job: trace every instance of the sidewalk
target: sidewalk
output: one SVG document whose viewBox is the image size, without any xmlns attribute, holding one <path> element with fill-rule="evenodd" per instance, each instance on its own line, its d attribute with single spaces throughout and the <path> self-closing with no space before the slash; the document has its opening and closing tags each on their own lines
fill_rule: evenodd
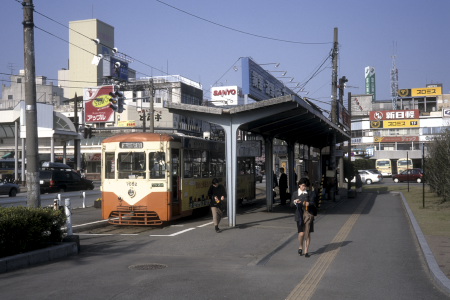
<svg viewBox="0 0 450 300">
<path fill-rule="evenodd" d="M 106 233 L 95 235 L 95 231 L 80 228 L 81 250 L 79 255 L 51 264 L 40 265 L 27 271 L 18 271 L 11 276 L 0 274 L 0 278 L 5 286 L 21 282 L 29 282 L 27 290 L 32 294 L 32 288 L 55 280 L 70 268 L 77 278 L 71 278 L 71 287 L 61 285 L 53 295 L 70 294 L 77 295 L 73 287 L 82 284 L 84 293 L 92 293 L 91 297 L 117 294 L 116 298 L 130 299 L 144 295 L 150 289 L 157 294 L 170 278 L 176 288 L 165 299 L 174 299 L 178 289 L 187 289 L 179 278 L 186 274 L 189 283 L 199 282 L 214 288 L 221 294 L 233 295 L 239 291 L 263 290 L 268 293 L 262 299 L 278 299 L 300 279 L 318 260 L 325 259 L 337 248 L 341 248 L 342 259 L 335 261 L 330 275 L 339 274 L 338 279 L 348 270 L 352 271 L 352 264 L 346 264 L 348 257 L 357 259 L 352 251 L 361 251 L 368 247 L 374 252 L 360 258 L 368 263 L 373 259 L 376 263 L 369 273 L 385 275 L 375 278 L 373 284 L 401 283 L 389 273 L 384 274 L 384 268 L 390 268 L 388 263 L 379 263 L 390 258 L 383 256 L 377 257 L 379 250 L 363 244 L 372 226 L 372 216 L 365 212 L 354 212 L 356 206 L 363 202 L 370 209 L 382 195 L 370 193 L 359 193 L 356 198 L 347 199 L 346 191 L 342 191 L 336 202 L 323 201 L 316 223 L 317 229 L 312 245 L 312 256 L 308 259 L 295 255 L 297 234 L 294 228 L 292 208 L 275 204 L 270 213 L 262 205 L 250 204 L 249 209 L 238 214 L 236 227 L 226 227 L 227 220 L 221 221 L 223 232 L 218 234 L 213 229 L 210 217 L 188 220 L 178 225 L 158 229 L 153 232 L 141 227 L 135 228 L 134 234 L 126 235 Z M 448 265 L 444 265 L 442 270 L 433 262 L 434 256 L 443 255 L 450 257 L 449 253 L 436 253 L 427 242 L 411 218 L 412 224 L 433 280 L 450 295 L 450 281 L 446 276 L 442 277 L 443 272 L 448 272 Z M 332 242 L 337 232 L 354 214 L 360 214 L 360 228 L 356 227 L 349 231 L 350 236 L 339 243 Z M 100 220 L 100 210 L 93 208 L 74 210 L 73 223 L 77 224 Z M 393 258 L 418 255 L 413 237 L 411 244 L 397 245 L 402 252 L 394 251 Z M 166 266 L 166 271 L 154 271 L 150 273 L 139 273 L 127 271 L 127 267 L 156 268 L 155 262 L 160 267 Z M 409 262 L 396 259 L 392 271 L 397 272 Z M 367 241 L 377 244 L 382 236 L 369 234 Z M 405 221 L 400 228 L 405 237 L 410 235 L 408 226 Z M 384 225 L 391 228 L 396 225 L 397 218 L 389 218 Z M 224 286 L 209 285 L 215 276 L 219 277 Z M 37 299 L 45 298 L 50 291 L 35 291 Z M 405 274 L 404 283 L 413 284 L 415 279 Z M 152 285 L 145 286 L 135 283 L 150 280 Z M 417 261 L 412 262 L 416 269 L 422 267 Z M 378 218 L 385 211 L 373 211 Z M 396 201 L 400 209 L 396 213 L 402 216 L 401 205 Z M 353 278 L 354 284 L 358 284 L 358 278 Z M 46 272 L 46 279 L 39 275 Z M 243 298 L 250 299 L 251 294 Z M 338 280 L 333 277 L 327 280 Z M 227 284 L 232 284 L 227 290 Z M 122 294 L 126 290 L 129 294 Z M 296 265 L 300 263 L 301 269 Z"/>
</svg>

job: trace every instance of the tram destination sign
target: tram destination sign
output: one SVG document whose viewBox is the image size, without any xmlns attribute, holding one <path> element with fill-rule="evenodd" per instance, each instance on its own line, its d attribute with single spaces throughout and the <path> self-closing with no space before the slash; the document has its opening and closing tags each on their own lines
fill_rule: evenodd
<svg viewBox="0 0 450 300">
<path fill-rule="evenodd" d="M 119 146 L 120 146 L 121 149 L 139 149 L 143 148 L 143 143 L 141 142 L 120 142 Z"/>
</svg>

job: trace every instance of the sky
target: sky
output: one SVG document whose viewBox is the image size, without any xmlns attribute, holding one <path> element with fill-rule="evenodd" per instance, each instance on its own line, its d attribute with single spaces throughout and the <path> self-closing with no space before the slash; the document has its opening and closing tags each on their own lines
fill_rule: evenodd
<svg viewBox="0 0 450 300">
<path fill-rule="evenodd" d="M 450 93 L 450 17 L 450 0 L 409 1 L 399 0 L 351 0 L 341 1 L 319 0 L 155 0 L 130 0 L 126 1 L 108 0 L 34 0 L 35 45 L 36 75 L 45 76 L 56 84 L 58 70 L 68 68 L 69 48 L 69 21 L 96 18 L 115 27 L 115 47 L 134 60 L 129 66 L 137 71 L 137 76 L 181 75 L 202 84 L 205 98 L 210 98 L 211 86 L 242 85 L 241 72 L 241 57 L 249 57 L 270 71 L 288 71 L 282 81 L 293 81 L 287 87 L 294 87 L 298 81 L 305 89 L 298 95 L 307 97 L 329 112 L 331 100 L 332 64 L 330 56 L 333 45 L 334 28 L 338 28 L 339 57 L 338 64 L 338 77 L 346 76 L 349 80 L 344 93 L 365 94 L 364 68 L 368 66 L 375 67 L 377 100 L 391 100 L 390 74 L 394 57 L 399 73 L 399 89 L 420 88 L 432 83 L 442 83 L 444 93 Z M 9 73 L 18 74 L 19 70 L 24 68 L 23 49 L 23 10 L 20 0 L 2 0 L 0 5 L 2 11 L 0 39 L 2 43 L 0 59 L 0 81 L 9 86 Z M 271 72 L 277 77 L 283 72 Z M 274 63 L 281 64 L 276 69 Z"/>
</svg>

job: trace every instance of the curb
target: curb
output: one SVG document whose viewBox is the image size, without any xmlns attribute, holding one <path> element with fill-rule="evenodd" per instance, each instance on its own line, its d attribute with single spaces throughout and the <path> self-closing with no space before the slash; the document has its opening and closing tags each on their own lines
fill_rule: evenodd
<svg viewBox="0 0 450 300">
<path fill-rule="evenodd" d="M 428 268 L 431 274 L 433 279 L 440 288 L 445 292 L 450 295 L 450 280 L 442 271 L 437 263 L 435 258 L 423 234 L 423 233 L 404 196 L 402 192 L 396 192 L 393 194 L 400 194 L 402 200 L 406 211 L 408 214 L 410 221 L 415 233 L 421 248 L 423 254 L 427 263 Z"/>
<path fill-rule="evenodd" d="M 4 273 L 15 270 L 32 266 L 38 264 L 77 254 L 79 250 L 76 242 L 66 242 L 58 245 L 25 253 L 3 258 L 0 259 L 0 273 Z"/>
</svg>

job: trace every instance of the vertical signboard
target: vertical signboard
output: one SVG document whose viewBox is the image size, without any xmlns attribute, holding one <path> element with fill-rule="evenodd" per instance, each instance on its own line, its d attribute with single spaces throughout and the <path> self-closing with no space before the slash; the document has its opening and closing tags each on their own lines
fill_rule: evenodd
<svg viewBox="0 0 450 300">
<path fill-rule="evenodd" d="M 85 123 L 93 123 L 114 122 L 114 110 L 110 106 L 110 102 L 111 98 L 110 93 L 114 91 L 114 85 L 109 85 L 107 86 L 93 87 L 84 89 L 84 96 L 83 96 L 85 111 Z"/>
<path fill-rule="evenodd" d="M 376 100 L 376 94 L 375 75 L 375 68 L 370 66 L 369 66 L 365 68 L 365 90 L 366 94 L 372 94 L 373 96 L 373 100 Z"/>
</svg>

